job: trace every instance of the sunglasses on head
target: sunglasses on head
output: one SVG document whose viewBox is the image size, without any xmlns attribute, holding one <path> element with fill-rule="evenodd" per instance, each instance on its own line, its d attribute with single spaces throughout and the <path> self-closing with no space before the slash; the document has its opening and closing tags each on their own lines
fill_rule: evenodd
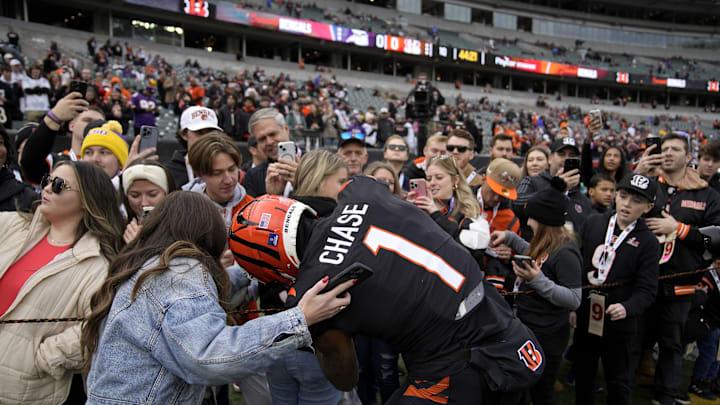
<svg viewBox="0 0 720 405">
<path fill-rule="evenodd" d="M 461 153 L 463 153 L 469 150 L 470 148 L 467 146 L 456 145 L 452 145 L 448 144 L 446 147 L 448 152 L 452 152 L 452 151 L 456 150 Z"/>
<path fill-rule="evenodd" d="M 406 151 L 407 149 L 408 148 L 404 145 L 398 145 L 391 144 L 387 145 L 387 147 L 389 150 L 398 151 Z"/>
<path fill-rule="evenodd" d="M 364 141 L 366 135 L 361 132 L 350 132 L 349 131 L 341 133 L 341 139 L 346 140 L 353 138 L 359 140 Z"/>
<path fill-rule="evenodd" d="M 55 194 L 60 194 L 63 190 L 78 191 L 72 189 L 65 181 L 63 178 L 57 177 L 50 177 L 50 175 L 45 175 L 41 182 L 41 187 L 44 189 L 49 184 L 51 184 L 51 191 Z"/>
</svg>

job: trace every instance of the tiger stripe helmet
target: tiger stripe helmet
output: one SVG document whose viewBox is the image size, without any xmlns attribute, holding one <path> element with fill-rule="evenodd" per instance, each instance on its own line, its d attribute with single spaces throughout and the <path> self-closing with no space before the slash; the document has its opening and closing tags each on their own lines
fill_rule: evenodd
<svg viewBox="0 0 720 405">
<path fill-rule="evenodd" d="M 275 281 L 291 286 L 295 280 L 300 262 L 297 252 L 297 235 L 301 217 L 305 212 L 316 217 L 316 212 L 308 206 L 295 200 L 279 196 L 269 195 L 263 195 L 244 206 L 238 213 L 230 227 L 229 236 L 229 246 L 237 263 L 261 282 L 268 283 Z"/>
</svg>

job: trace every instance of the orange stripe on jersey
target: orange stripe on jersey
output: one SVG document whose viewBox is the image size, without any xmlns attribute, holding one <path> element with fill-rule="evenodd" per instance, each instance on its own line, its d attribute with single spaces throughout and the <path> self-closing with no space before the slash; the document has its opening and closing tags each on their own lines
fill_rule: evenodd
<svg viewBox="0 0 720 405">
<path fill-rule="evenodd" d="M 695 286 L 693 285 L 678 285 L 674 286 L 674 292 L 676 296 L 694 294 L 695 292 Z"/>
<path fill-rule="evenodd" d="M 677 235 L 680 240 L 684 239 L 687 235 L 690 229 L 691 228 L 687 225 L 682 223 L 679 223 L 677 230 Z"/>
<path fill-rule="evenodd" d="M 339 193 L 340 192 L 342 192 L 347 185 L 350 184 L 353 180 L 351 179 L 347 181 L 341 186 Z"/>
<path fill-rule="evenodd" d="M 438 383 L 427 388 L 419 388 L 414 384 L 421 384 L 428 381 L 421 380 L 417 380 L 410 384 L 403 396 L 408 396 L 426 399 L 439 404 L 447 404 L 448 400 L 447 396 L 437 396 L 440 394 L 449 389 L 449 375 L 438 382 Z"/>
<path fill-rule="evenodd" d="M 287 293 L 288 296 L 296 296 L 296 291 L 293 286 Z"/>
</svg>

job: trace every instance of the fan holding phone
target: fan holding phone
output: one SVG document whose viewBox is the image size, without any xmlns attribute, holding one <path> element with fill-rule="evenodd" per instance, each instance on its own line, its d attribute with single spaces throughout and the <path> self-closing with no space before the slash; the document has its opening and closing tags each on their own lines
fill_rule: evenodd
<svg viewBox="0 0 720 405">
<path fill-rule="evenodd" d="M 465 230 L 471 228 L 480 214 L 480 206 L 451 155 L 441 155 L 431 159 L 426 168 L 427 179 L 410 179 L 410 191 L 406 199 L 427 213 L 447 232 L 456 239 L 460 239 L 460 234 Z M 460 242 L 470 249 L 483 249 L 487 246 L 478 247 L 476 243 Z M 484 224 L 486 229 L 487 222 L 481 219 Z M 488 244 L 486 238 L 484 244 Z"/>
<path fill-rule="evenodd" d="M 551 182 L 551 186 L 538 192 L 525 204 L 525 214 L 528 218 L 528 224 L 534 232 L 534 236 L 530 244 L 512 231 L 496 231 L 492 233 L 490 246 L 497 246 L 504 243 L 524 255 L 515 255 L 511 260 L 516 279 L 513 285 L 513 291 L 526 293 L 516 295 L 515 302 L 518 317 L 533 331 L 545 350 L 546 368 L 541 380 L 530 390 L 533 403 L 551 403 L 554 395 L 553 386 L 558 373 L 562 354 L 567 346 L 570 328 L 569 312 L 579 308 L 581 297 L 581 280 L 582 256 L 574 240 L 573 234 L 564 227 L 566 198 L 563 192 L 567 185 L 558 177 L 554 177 Z"/>
</svg>

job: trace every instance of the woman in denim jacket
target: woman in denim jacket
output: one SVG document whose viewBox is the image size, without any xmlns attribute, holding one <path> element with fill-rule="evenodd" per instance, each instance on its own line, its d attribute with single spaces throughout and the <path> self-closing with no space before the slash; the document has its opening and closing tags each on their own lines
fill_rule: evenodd
<svg viewBox="0 0 720 405">
<path fill-rule="evenodd" d="M 88 404 L 114 403 L 133 404 L 159 403 L 166 404 L 201 404 L 205 386 L 227 384 L 266 368 L 284 355 L 312 343 L 308 326 L 333 316 L 350 303 L 349 294 L 336 297 L 353 283 L 345 283 L 326 294 L 318 294 L 327 284 L 327 277 L 316 284 L 300 301 L 296 307 L 275 315 L 262 317 L 238 326 L 230 326 L 228 299 L 244 280 L 240 273 L 230 274 L 219 264 L 219 258 L 227 246 L 226 228 L 212 203 L 200 194 L 182 191 L 171 194 L 153 210 L 136 239 L 128 245 L 111 265 L 110 277 L 92 299 L 93 312 L 83 330 L 83 346 L 93 355 L 87 382 Z"/>
</svg>

